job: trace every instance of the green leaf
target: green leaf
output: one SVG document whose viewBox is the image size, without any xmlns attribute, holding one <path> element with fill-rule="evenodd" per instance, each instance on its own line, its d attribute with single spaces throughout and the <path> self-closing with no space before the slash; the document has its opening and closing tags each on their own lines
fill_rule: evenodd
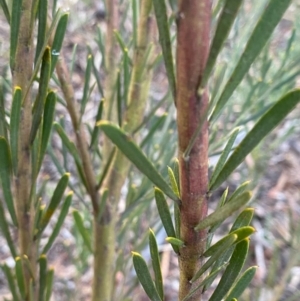
<svg viewBox="0 0 300 301">
<path fill-rule="evenodd" d="M 168 173 L 172 189 L 173 189 L 173 191 L 178 198 L 180 198 L 179 187 L 178 189 L 177 182 L 173 171 L 169 166 L 168 168 Z"/>
<path fill-rule="evenodd" d="M 69 173 L 65 173 L 61 178 L 56 187 L 54 191 L 53 195 L 47 208 L 42 218 L 41 223 L 40 229 L 38 229 L 38 232 L 37 237 L 41 234 L 48 224 L 51 218 L 58 206 L 61 201 L 61 200 L 68 185 L 70 175 Z"/>
<path fill-rule="evenodd" d="M 69 14 L 67 13 L 61 16 L 57 25 L 56 31 L 54 37 L 51 49 L 51 70 L 50 74 L 51 76 L 53 72 L 60 53 L 66 30 L 68 21 L 68 18 Z"/>
<path fill-rule="evenodd" d="M 13 300 L 14 301 L 20 301 L 19 294 L 17 292 L 16 287 L 15 280 L 13 276 L 10 268 L 5 264 L 3 265 L 1 265 L 1 269 L 2 269 L 6 277 L 8 284 L 10 293 L 12 294 Z"/>
<path fill-rule="evenodd" d="M 106 135 L 120 150 L 145 176 L 147 176 L 151 182 L 164 192 L 169 197 L 176 202 L 180 202 L 178 198 L 174 193 L 172 189 L 166 182 L 158 172 L 151 162 L 147 158 L 141 150 L 124 131 L 123 131 L 111 123 L 106 121 L 101 121 L 97 124 Z"/>
<path fill-rule="evenodd" d="M 215 34 L 211 44 L 208 60 L 206 66 L 204 73 L 203 78 L 201 85 L 203 87 L 205 87 L 212 71 L 215 65 L 217 58 L 223 47 L 224 43 L 228 36 L 233 23 L 237 15 L 239 9 L 243 1 L 244 0 L 237 0 L 233 1 L 231 0 L 226 0 L 223 7 L 221 14 L 219 18 Z"/>
<path fill-rule="evenodd" d="M 174 246 L 178 246 L 179 248 L 184 247 L 184 242 L 181 240 L 175 237 L 168 237 L 167 236 L 166 241 Z"/>
<path fill-rule="evenodd" d="M 91 55 L 88 55 L 87 60 L 87 64 L 85 72 L 85 75 L 84 80 L 85 78 L 84 85 L 83 96 L 81 100 L 81 107 L 80 111 L 81 117 L 82 117 L 85 111 L 86 105 L 88 100 L 90 85 L 90 81 L 91 77 L 93 60 Z"/>
<path fill-rule="evenodd" d="M 16 176 L 17 171 L 18 159 L 18 144 L 19 136 L 20 118 L 21 114 L 22 96 L 22 92 L 20 87 L 15 87 L 10 117 L 10 141 L 13 169 Z"/>
<path fill-rule="evenodd" d="M 38 95 L 34 104 L 33 111 L 33 117 L 31 130 L 30 134 L 30 138 L 31 144 L 33 143 L 39 128 L 41 122 L 45 104 L 45 102 L 48 90 L 48 86 L 50 78 L 51 58 L 50 51 L 50 47 L 47 47 L 45 50 L 42 61 L 41 71 L 40 78 Z"/>
<path fill-rule="evenodd" d="M 100 223 L 100 221 L 101 219 L 104 212 L 104 211 L 106 204 L 108 196 L 108 190 L 109 189 L 105 188 L 102 193 L 102 195 L 100 201 L 99 209 L 97 219 Z"/>
<path fill-rule="evenodd" d="M 92 244 L 91 245 L 90 235 L 84 225 L 84 224 L 83 220 L 80 214 L 77 210 L 73 210 L 73 215 L 76 227 L 80 234 L 82 238 L 84 243 L 90 252 L 93 253 Z"/>
<path fill-rule="evenodd" d="M 164 195 L 162 191 L 159 188 L 155 187 L 154 190 L 156 204 L 159 214 L 161 220 L 163 225 L 166 232 L 169 237 L 176 237 L 175 231 L 172 220 L 170 210 Z M 177 246 L 176 245 L 172 245 L 175 252 L 178 254 L 179 251 Z"/>
<path fill-rule="evenodd" d="M 67 215 L 72 201 L 73 193 L 74 192 L 69 192 L 67 195 L 65 200 L 62 206 L 57 222 L 56 222 L 51 234 L 46 245 L 45 246 L 42 252 L 42 254 L 46 254 L 48 251 L 52 246 L 64 222 Z"/>
<path fill-rule="evenodd" d="M 42 254 L 39 259 L 38 262 L 39 260 L 39 300 L 45 300 L 46 289 L 47 279 L 47 258 L 45 254 Z"/>
<path fill-rule="evenodd" d="M 41 52 L 45 41 L 47 25 L 47 20 L 48 4 L 48 0 L 42 0 L 44 1 L 39 1 L 38 6 L 38 28 L 37 41 L 35 59 L 35 63 L 37 59 Z"/>
<path fill-rule="evenodd" d="M 119 127 L 122 127 L 122 95 L 121 91 L 122 87 L 121 86 L 121 79 L 120 70 L 118 70 L 117 75 L 117 107 L 118 123 Z"/>
<path fill-rule="evenodd" d="M 128 105 L 128 93 L 130 82 L 130 62 L 131 62 L 130 58 L 128 54 L 128 50 L 127 48 L 124 52 L 123 59 L 123 99 L 125 100 L 123 100 L 126 105 Z"/>
<path fill-rule="evenodd" d="M 100 176 L 99 183 L 97 184 L 97 188 L 99 191 L 102 186 L 104 180 L 106 176 L 110 169 L 111 163 L 112 165 L 113 160 L 115 157 L 116 148 L 114 147 L 111 152 L 104 167 L 102 172 Z"/>
<path fill-rule="evenodd" d="M 166 70 L 169 83 L 172 94 L 174 102 L 176 98 L 176 84 L 174 68 L 172 51 L 169 25 L 168 22 L 167 11 L 166 7 L 165 0 L 153 0 L 153 4 L 159 32 L 159 39 L 162 49 Z"/>
<path fill-rule="evenodd" d="M 0 0 L 0 5 L 3 11 L 5 16 L 8 23 L 9 25 L 10 23 L 10 13 L 7 5 L 6 0 Z"/>
<path fill-rule="evenodd" d="M 134 48 L 136 47 L 137 43 L 137 35 L 138 25 L 137 27 L 138 21 L 138 9 L 137 0 L 132 0 L 132 13 L 133 37 L 133 44 Z"/>
<path fill-rule="evenodd" d="M 26 291 L 24 277 L 22 262 L 21 258 L 20 257 L 16 257 L 15 260 L 15 268 L 16 278 L 20 294 L 21 294 L 22 300 L 25 300 L 26 296 Z"/>
<path fill-rule="evenodd" d="M 227 265 L 225 263 L 224 265 L 220 267 L 212 273 L 207 276 L 196 288 L 189 292 L 189 294 L 181 301 L 188 301 L 188 299 L 202 287 L 206 285 L 206 284 L 210 282 L 211 278 L 215 278 L 222 269 L 222 268 Z"/>
<path fill-rule="evenodd" d="M 203 256 L 205 257 L 209 257 L 213 255 L 219 248 L 223 248 L 224 241 L 226 241 L 230 235 L 234 234 L 237 235 L 237 238 L 235 242 L 234 241 L 235 244 L 248 237 L 254 233 L 255 231 L 256 230 L 252 227 L 248 226 L 244 226 L 244 227 L 239 228 L 236 230 L 231 232 L 226 236 L 213 245 L 208 249 L 204 252 Z"/>
<path fill-rule="evenodd" d="M 174 215 L 175 229 L 176 237 L 179 238 L 180 238 L 180 209 L 178 205 L 176 204 L 174 204 Z M 177 185 L 179 193 L 180 196 L 180 186 L 179 169 L 179 161 L 176 157 L 174 161 L 173 171 L 174 175 Z"/>
<path fill-rule="evenodd" d="M 219 115 L 226 103 L 242 80 L 249 69 L 251 65 L 264 47 L 268 41 L 272 33 L 290 4 L 292 0 L 271 0 L 263 12 L 250 37 L 244 50 L 244 51 L 239 60 L 222 93 L 218 101 L 210 119 L 211 121 L 216 119 Z"/>
<path fill-rule="evenodd" d="M 254 209 L 252 208 L 247 208 L 243 210 L 236 219 L 230 231 L 230 233 L 231 233 L 236 230 L 242 227 L 248 226 L 251 222 L 253 217 L 254 211 Z"/>
<path fill-rule="evenodd" d="M 142 141 L 140 145 L 141 149 L 142 148 L 149 142 L 150 143 L 152 143 L 152 138 L 154 134 L 158 132 L 158 130 L 164 123 L 167 117 L 167 113 L 165 113 L 158 117 L 155 123 L 150 128 L 148 133 Z"/>
<path fill-rule="evenodd" d="M 231 151 L 235 140 L 239 132 L 240 128 L 235 128 L 237 129 L 234 129 L 218 161 L 212 174 L 210 181 L 210 183 L 213 183 L 218 176 L 224 165 L 227 159 L 229 154 Z"/>
<path fill-rule="evenodd" d="M 99 70 L 98 69 L 95 65 L 93 56 L 92 55 L 92 60 L 93 60 L 92 64 L 93 74 L 96 80 L 98 90 L 101 96 L 103 97 L 104 93 L 103 94 L 103 89 L 101 83 L 99 74 Z M 104 57 L 102 57 L 102 62 L 104 59 Z M 93 54 L 91 53 L 90 53 L 91 55 Z"/>
<path fill-rule="evenodd" d="M 81 160 L 78 152 L 76 147 L 74 143 L 70 141 L 68 136 L 64 130 L 61 125 L 56 122 L 53 123 L 54 128 L 57 132 L 62 140 L 63 143 L 66 147 L 70 153 L 73 157 L 75 162 L 81 164 Z"/>
<path fill-rule="evenodd" d="M 246 181 L 240 185 L 232 194 L 229 199 L 226 200 L 226 202 L 230 202 L 238 197 L 247 189 L 249 184 L 250 184 L 250 181 Z"/>
<path fill-rule="evenodd" d="M 105 63 L 106 59 L 105 52 L 105 45 L 103 36 L 102 32 L 98 26 L 97 29 L 97 37 L 96 41 L 101 54 L 102 60 L 101 67 L 104 67 L 105 69 Z M 94 69 L 94 73 L 98 72 L 100 71 L 95 68 Z M 103 96 L 103 93 L 100 94 Z"/>
<path fill-rule="evenodd" d="M 133 252 L 132 251 L 133 262 L 134 266 L 138 279 L 151 301 L 162 301 L 156 288 L 151 278 L 151 276 L 146 263 L 145 261 L 139 253 Z"/>
<path fill-rule="evenodd" d="M 225 219 L 231 215 L 234 212 L 240 208 L 244 205 L 249 201 L 251 197 L 251 193 L 248 191 L 246 192 L 245 192 L 236 199 L 231 201 L 232 202 L 227 203 L 223 206 L 222 207 L 217 209 L 216 211 L 209 215 L 200 222 L 194 229 L 198 231 L 202 230 Z"/>
<path fill-rule="evenodd" d="M 231 234 L 225 237 L 227 238 L 223 240 L 220 247 L 217 249 L 216 250 L 212 255 L 202 266 L 199 270 L 193 277 L 190 282 L 194 282 L 201 277 L 204 272 L 211 266 L 215 263 L 218 258 L 230 247 L 234 244 L 237 239 L 238 238 L 236 234 Z"/>
<path fill-rule="evenodd" d="M 18 40 L 19 30 L 21 15 L 22 0 L 13 0 L 12 3 L 11 13 L 10 34 L 10 64 L 11 70 L 14 70 L 15 66 L 15 58 Z"/>
<path fill-rule="evenodd" d="M 210 184 L 210 189 L 213 190 L 220 186 L 224 182 L 240 163 L 242 163 L 244 159 L 259 143 L 264 137 L 268 134 L 285 118 L 287 114 L 293 110 L 300 100 L 300 88 L 289 92 L 277 101 L 260 119 L 237 147 L 227 161 L 217 177 L 214 182 Z"/>
<path fill-rule="evenodd" d="M 10 250 L 12 256 L 13 256 L 14 259 L 17 255 L 15 248 L 15 245 L 11 237 L 11 234 L 10 234 L 8 222 L 7 222 L 4 210 L 1 199 L 0 201 L 0 229 L 2 233 L 5 238 L 7 244 Z"/>
<path fill-rule="evenodd" d="M 54 269 L 52 268 L 50 268 L 47 273 L 46 291 L 45 301 L 50 301 L 51 295 L 52 295 L 53 287 L 54 273 Z"/>
<path fill-rule="evenodd" d="M 3 193 L 6 205 L 9 212 L 14 225 L 17 226 L 17 219 L 11 189 L 11 178 L 12 168 L 10 151 L 9 146 L 7 142 L 4 137 L 0 137 L 0 176 L 2 184 Z"/>
<path fill-rule="evenodd" d="M 249 239 L 245 239 L 236 245 L 235 249 L 230 260 L 229 264 L 226 268 L 222 277 L 219 283 L 214 292 L 208 301 L 221 301 L 225 296 L 231 288 L 236 280 L 245 262 L 247 255 L 249 247 Z"/>
<path fill-rule="evenodd" d="M 85 178 L 83 169 L 81 159 L 78 152 L 76 147 L 74 143 L 70 141 L 68 136 L 64 130 L 61 125 L 56 122 L 54 122 L 53 126 L 54 128 L 57 132 L 62 140 L 63 143 L 70 153 L 74 159 L 78 173 L 79 176 L 84 186 L 87 187 L 86 179 Z"/>
<path fill-rule="evenodd" d="M 92 149 L 98 144 L 96 144 L 99 137 L 100 129 L 97 125 L 97 123 L 101 120 L 102 116 L 103 109 L 104 99 L 101 99 L 100 103 L 99 104 L 95 123 L 91 137 L 91 139 L 90 148 Z"/>
<path fill-rule="evenodd" d="M 41 144 L 39 155 L 39 166 L 38 170 L 39 170 L 43 161 L 47 148 L 52 128 L 54 118 L 55 114 L 56 96 L 54 92 L 50 91 L 47 96 L 45 103 L 44 111 L 43 116 L 42 135 Z"/>
<path fill-rule="evenodd" d="M 225 301 L 230 301 L 234 298 L 237 298 L 241 296 L 244 291 L 249 285 L 253 278 L 256 272 L 257 268 L 257 266 L 254 266 L 247 269 L 238 280 L 234 286 L 229 293 Z"/>
<path fill-rule="evenodd" d="M 149 244 L 152 263 L 154 273 L 155 285 L 158 293 L 162 301 L 164 299 L 163 280 L 160 265 L 160 261 L 157 243 L 154 232 L 150 229 L 149 230 Z"/>
</svg>

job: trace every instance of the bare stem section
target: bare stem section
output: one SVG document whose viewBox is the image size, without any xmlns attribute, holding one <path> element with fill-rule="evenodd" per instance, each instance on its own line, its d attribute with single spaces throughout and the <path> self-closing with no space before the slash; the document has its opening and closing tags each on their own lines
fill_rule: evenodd
<svg viewBox="0 0 300 301">
<path fill-rule="evenodd" d="M 33 71 L 33 60 L 34 56 L 33 41 L 33 18 L 32 14 L 33 0 L 24 0 L 22 3 L 20 23 L 15 60 L 12 72 L 14 87 L 20 86 L 23 96 L 28 89 L 27 97 L 23 99 L 22 106 L 19 134 L 18 163 L 15 181 L 15 201 L 17 212 L 20 255 L 26 255 L 30 261 L 32 271 L 36 276 L 36 245 L 33 239 L 33 230 L 34 208 L 32 200 L 30 198 L 32 183 L 31 150 L 30 135 L 32 120 L 32 112 L 30 79 Z M 26 293 L 26 300 L 29 300 L 29 289 L 31 277 L 28 269 L 24 264 L 24 274 Z"/>
<path fill-rule="evenodd" d="M 211 0 L 180 0 L 177 24 L 178 28 L 177 61 L 177 87 L 176 91 L 177 115 L 177 119 L 179 139 L 179 153 L 180 171 L 181 203 L 180 209 L 181 227 L 181 239 L 185 242 L 185 247 L 180 250 L 179 262 L 180 268 L 180 285 L 179 300 L 182 300 L 189 292 L 192 289 L 200 283 L 201 279 L 193 283 L 189 282 L 201 266 L 202 262 L 201 256 L 205 249 L 206 239 L 206 231 L 195 232 L 194 228 L 207 214 L 208 164 L 208 124 L 207 120 L 204 121 L 200 132 L 187 158 L 184 158 L 183 155 L 198 125 L 206 115 L 208 103 L 208 97 L 205 90 L 200 97 L 197 92 L 202 78 L 207 59 L 209 47 L 209 40 L 211 5 Z M 188 300 L 201 300 L 201 289 Z"/>
</svg>

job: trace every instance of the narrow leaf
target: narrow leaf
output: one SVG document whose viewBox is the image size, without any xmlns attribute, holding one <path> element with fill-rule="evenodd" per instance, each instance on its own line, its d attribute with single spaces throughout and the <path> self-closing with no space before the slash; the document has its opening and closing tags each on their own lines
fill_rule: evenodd
<svg viewBox="0 0 300 301">
<path fill-rule="evenodd" d="M 113 160 L 115 157 L 116 148 L 114 147 L 111 152 L 104 167 L 102 172 L 100 176 L 99 182 L 97 186 L 97 188 L 99 191 L 102 186 L 104 180 L 106 176 L 110 169 L 111 163 L 112 165 Z"/>
<path fill-rule="evenodd" d="M 154 134 L 158 132 L 158 129 L 162 126 L 165 121 L 167 117 L 167 115 L 165 112 L 164 114 L 157 118 L 157 120 L 149 130 L 148 134 L 145 137 L 142 141 L 140 145 L 141 149 L 142 148 L 149 142 L 150 143 L 152 142 L 152 138 Z"/>
<path fill-rule="evenodd" d="M 254 210 L 253 208 L 247 208 L 243 210 L 236 219 L 230 231 L 230 233 L 231 233 L 236 230 L 242 227 L 248 226 L 251 222 L 252 218 L 253 218 Z"/>
<path fill-rule="evenodd" d="M 232 246 L 237 239 L 237 235 L 235 234 L 230 234 L 230 235 L 226 237 L 226 239 L 222 241 L 222 248 L 218 248 L 214 254 L 203 264 L 199 271 L 195 274 L 191 280 L 191 282 L 194 282 L 201 277 L 204 272 L 215 263 L 218 258 L 230 247 Z"/>
<path fill-rule="evenodd" d="M 13 168 L 15 174 L 17 173 L 18 155 L 18 144 L 19 136 L 20 118 L 21 112 L 22 96 L 22 92 L 20 87 L 15 87 L 10 117 L 10 140 L 11 152 Z"/>
<path fill-rule="evenodd" d="M 225 301 L 230 301 L 234 298 L 236 298 L 240 297 L 246 288 L 248 287 L 254 276 L 258 267 L 257 266 L 253 266 L 253 267 L 248 268 L 242 275 L 231 290 L 228 295 Z"/>
<path fill-rule="evenodd" d="M 141 150 L 124 131 L 123 131 L 111 123 L 105 121 L 101 121 L 97 124 L 104 132 L 108 137 L 120 150 L 140 171 L 149 178 L 150 181 L 164 192 L 169 197 L 176 202 L 180 202 L 178 198 L 174 193 L 172 189 L 166 182 L 158 172 L 151 162 L 147 158 Z"/>
<path fill-rule="evenodd" d="M 39 300 L 45 300 L 46 289 L 47 277 L 47 258 L 45 254 L 42 254 L 39 259 Z"/>
<path fill-rule="evenodd" d="M 77 210 L 73 210 L 73 215 L 76 227 L 80 234 L 82 238 L 84 243 L 90 252 L 93 253 L 92 244 L 91 245 L 90 235 L 84 225 L 84 224 L 83 220 L 80 214 Z"/>
<path fill-rule="evenodd" d="M 69 173 L 65 173 L 60 180 L 55 189 L 53 195 L 47 208 L 44 215 L 43 216 L 41 222 L 41 226 L 37 235 L 38 236 L 41 234 L 48 224 L 51 218 L 59 204 L 68 185 L 70 175 Z"/>
<path fill-rule="evenodd" d="M 99 136 L 100 130 L 100 129 L 97 125 L 97 123 L 101 120 L 102 116 L 103 109 L 104 99 L 101 99 L 100 103 L 99 104 L 95 123 L 91 137 L 91 139 L 90 148 L 93 149 L 97 144 L 96 145 Z"/>
<path fill-rule="evenodd" d="M 206 85 L 212 70 L 215 65 L 217 58 L 222 49 L 225 42 L 228 36 L 233 23 L 237 15 L 239 9 L 243 1 L 239 0 L 231 1 L 233 0 L 226 0 L 223 7 L 221 14 L 219 18 L 216 30 L 211 46 L 208 59 L 204 73 L 203 78 L 201 85 L 203 87 L 207 86 Z"/>
<path fill-rule="evenodd" d="M 54 37 L 51 49 L 51 56 L 52 54 L 51 61 L 51 70 L 50 74 L 51 76 L 53 72 L 60 53 L 66 30 L 68 21 L 68 16 L 70 16 L 66 13 L 67 14 L 62 15 L 59 20 Z"/>
<path fill-rule="evenodd" d="M 238 134 L 240 129 L 238 128 L 236 128 L 232 133 L 216 165 L 211 177 L 210 182 L 211 183 L 213 183 L 217 177 L 224 166 L 229 154 L 231 151 L 235 140 Z"/>
<path fill-rule="evenodd" d="M 104 212 L 104 211 L 106 204 L 108 196 L 108 190 L 109 189 L 105 188 L 102 194 L 100 202 L 99 209 L 98 213 L 97 220 L 100 221 Z"/>
<path fill-rule="evenodd" d="M 45 102 L 48 89 L 49 80 L 50 80 L 51 57 L 50 53 L 50 49 L 48 46 L 45 50 L 42 61 L 41 71 L 40 78 L 38 95 L 34 104 L 33 111 L 33 117 L 31 130 L 30 134 L 30 138 L 31 144 L 32 144 L 38 131 L 41 122 L 44 109 Z"/>
<path fill-rule="evenodd" d="M 250 184 L 250 181 L 246 181 L 240 185 L 232 194 L 229 199 L 225 201 L 227 202 L 230 202 L 238 197 L 247 189 L 249 184 Z"/>
<path fill-rule="evenodd" d="M 90 86 L 90 82 L 92 69 L 92 63 L 93 65 L 92 56 L 90 55 L 88 55 L 87 60 L 87 64 L 85 72 L 84 81 L 84 85 L 83 96 L 81 100 L 81 107 L 80 111 L 81 117 L 83 116 L 88 99 Z"/>
<path fill-rule="evenodd" d="M 8 23 L 9 25 L 10 23 L 10 13 L 7 5 L 6 0 L 0 0 L 0 5 L 3 11 L 5 16 Z"/>
<path fill-rule="evenodd" d="M 276 127 L 286 116 L 289 113 L 296 107 L 300 100 L 300 88 L 289 92 L 276 102 L 260 119 L 237 147 L 227 161 L 217 177 L 214 182 L 210 184 L 210 189 L 213 190 L 220 186 L 229 176 L 239 164 L 243 162 L 244 158 L 258 145 L 260 141 Z"/>
<path fill-rule="evenodd" d="M 226 241 L 230 235 L 234 234 L 237 235 L 237 239 L 236 239 L 235 243 L 239 243 L 242 240 L 248 237 L 254 233 L 255 231 L 256 230 L 252 227 L 248 226 L 245 226 L 231 232 L 226 236 L 213 245 L 208 249 L 204 252 L 203 256 L 205 257 L 209 257 L 213 255 L 219 248 L 223 248 L 224 241 Z"/>
<path fill-rule="evenodd" d="M 7 244 L 14 259 L 17 255 L 15 248 L 15 245 L 13 241 L 9 230 L 9 226 L 7 221 L 1 199 L 0 202 L 0 229 L 2 233 L 5 238 Z"/>
<path fill-rule="evenodd" d="M 184 242 L 181 240 L 175 237 L 168 237 L 167 236 L 166 241 L 169 243 L 175 246 L 178 246 L 180 248 L 184 246 Z"/>
<path fill-rule="evenodd" d="M 237 199 L 225 204 L 225 205 L 218 209 L 216 211 L 209 215 L 200 222 L 195 228 L 196 232 L 204 229 L 214 224 L 226 219 L 228 217 L 234 212 L 240 208 L 244 205 L 249 201 L 251 197 L 251 193 L 247 191 L 248 192 L 245 192 L 238 198 Z"/>
<path fill-rule="evenodd" d="M 26 291 L 24 277 L 22 262 L 21 258 L 20 257 L 16 257 L 15 260 L 15 268 L 16 278 L 18 286 L 22 299 L 25 300 L 26 296 Z"/>
<path fill-rule="evenodd" d="M 167 12 L 165 0 L 153 0 L 153 4 L 159 32 L 159 38 L 162 49 L 168 79 L 170 87 L 174 101 L 175 101 L 176 97 L 176 84 L 174 68 L 172 51 L 169 25 L 168 22 Z"/>
<path fill-rule="evenodd" d="M 53 287 L 54 273 L 54 269 L 52 268 L 50 268 L 47 273 L 47 279 L 46 288 L 46 292 L 45 301 L 50 301 L 51 295 L 52 295 Z"/>
<path fill-rule="evenodd" d="M 6 277 L 8 283 L 9 289 L 10 293 L 11 292 L 13 299 L 13 301 L 20 301 L 20 298 L 18 293 L 17 293 L 15 280 L 13 276 L 10 268 L 5 264 L 3 265 L 1 265 L 1 269 L 2 269 Z"/>
<path fill-rule="evenodd" d="M 35 59 L 35 63 L 40 53 L 41 52 L 45 41 L 47 25 L 47 20 L 48 4 L 48 0 L 42 0 L 44 1 L 39 1 L 38 6 L 38 28 L 37 41 Z"/>
<path fill-rule="evenodd" d="M 47 96 L 45 103 L 43 120 L 42 133 L 41 145 L 39 155 L 39 166 L 38 170 L 39 170 L 43 161 L 47 148 L 52 128 L 55 113 L 56 97 L 55 93 L 52 91 L 50 91 Z"/>
<path fill-rule="evenodd" d="M 242 80 L 253 62 L 267 43 L 272 33 L 290 4 L 292 0 L 270 0 L 252 33 L 248 41 L 244 51 L 239 60 L 222 93 L 211 116 L 211 120 L 215 120 L 220 113 L 222 109 L 235 90 Z"/>
<path fill-rule="evenodd" d="M 211 278 L 215 278 L 222 269 L 222 268 L 227 265 L 225 263 L 224 265 L 220 267 L 212 273 L 207 276 L 196 288 L 189 292 L 189 294 L 181 301 L 188 301 L 188 299 L 202 287 L 206 285 L 206 284 L 210 282 Z"/>
<path fill-rule="evenodd" d="M 210 301 L 221 301 L 227 293 L 231 288 L 236 280 L 245 262 L 247 255 L 249 247 L 249 239 L 245 239 L 236 245 L 235 249 L 230 260 L 229 264 L 226 268 L 222 277 L 217 287 L 209 300 Z"/>
<path fill-rule="evenodd" d="M 131 61 L 128 53 L 128 49 L 127 48 L 124 52 L 123 59 L 123 99 L 125 100 L 123 100 L 126 105 L 128 105 L 128 93 L 130 82 L 130 63 Z"/>
<path fill-rule="evenodd" d="M 1 179 L 3 192 L 6 205 L 9 212 L 14 225 L 17 226 L 17 221 L 15 209 L 11 190 L 11 178 L 10 178 L 12 171 L 11 157 L 9 147 L 7 141 L 3 138 L 5 137 L 0 137 L 0 177 Z"/>
<path fill-rule="evenodd" d="M 58 219 L 50 236 L 47 243 L 44 248 L 42 252 L 42 254 L 46 254 L 48 251 L 52 246 L 64 222 L 69 210 L 72 200 L 73 192 L 69 192 L 62 206 Z"/>
<path fill-rule="evenodd" d="M 132 251 L 133 262 L 134 266 L 138 279 L 151 301 L 162 301 L 151 278 L 151 276 L 146 263 L 145 261 L 139 253 L 133 252 Z"/>
<path fill-rule="evenodd" d="M 172 220 L 170 210 L 164 195 L 162 191 L 159 188 L 155 187 L 154 190 L 156 204 L 159 214 L 161 220 L 163 225 L 166 232 L 169 237 L 176 237 L 175 231 Z M 178 253 L 178 247 L 174 245 L 175 246 L 172 245 L 175 252 Z"/>
<path fill-rule="evenodd" d="M 160 266 L 160 261 L 157 243 L 154 232 L 150 229 L 149 230 L 149 244 L 152 263 L 154 273 L 155 285 L 158 293 L 162 301 L 164 298 L 163 281 L 162 274 Z"/>
<path fill-rule="evenodd" d="M 70 140 L 66 133 L 60 124 L 54 122 L 53 126 L 54 128 L 57 132 L 62 140 L 63 143 L 73 157 L 75 162 L 78 173 L 79 176 L 81 180 L 85 187 L 87 187 L 86 179 L 85 176 L 82 165 L 81 159 L 78 152 L 76 147 L 74 143 L 70 141 Z"/>
<path fill-rule="evenodd" d="M 179 190 L 177 184 L 177 182 L 173 171 L 169 166 L 168 169 L 168 173 L 170 181 L 171 186 L 173 190 L 173 191 L 178 198 L 180 198 Z"/>
<path fill-rule="evenodd" d="M 121 79 L 120 70 L 118 70 L 117 75 L 117 107 L 118 123 L 119 127 L 122 127 L 122 104 L 121 83 Z"/>
<path fill-rule="evenodd" d="M 12 3 L 11 13 L 10 34 L 10 64 L 11 70 L 14 70 L 15 64 L 15 58 L 18 40 L 20 22 L 21 14 L 22 0 L 13 0 Z"/>
</svg>

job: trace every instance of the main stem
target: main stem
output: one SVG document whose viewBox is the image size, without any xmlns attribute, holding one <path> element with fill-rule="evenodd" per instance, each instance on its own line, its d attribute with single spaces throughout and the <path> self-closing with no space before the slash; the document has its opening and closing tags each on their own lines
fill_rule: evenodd
<svg viewBox="0 0 300 301">
<path fill-rule="evenodd" d="M 33 60 L 34 56 L 33 41 L 33 19 L 32 14 L 33 0 L 24 0 L 22 2 L 20 23 L 15 62 L 12 68 L 13 83 L 14 87 L 20 87 L 24 98 L 26 90 L 28 93 L 22 103 L 21 118 L 19 133 L 18 159 L 17 172 L 15 180 L 15 202 L 17 210 L 19 245 L 19 251 L 21 256 L 26 255 L 30 261 L 31 269 L 34 274 L 33 277 L 36 278 L 36 245 L 33 239 L 33 231 L 34 209 L 33 203 L 30 197 L 30 190 L 32 186 L 31 148 L 30 139 L 30 133 L 32 122 L 32 111 L 30 79 L 33 71 Z M 26 300 L 29 300 L 30 281 L 33 280 L 31 274 L 26 266 L 27 265 L 23 265 L 26 294 Z"/>
<path fill-rule="evenodd" d="M 180 231 L 181 240 L 185 242 L 185 247 L 181 248 L 179 257 L 180 279 L 179 300 L 182 300 L 194 288 L 200 283 L 201 279 L 193 283 L 190 282 L 195 273 L 199 270 L 202 264 L 202 255 L 205 249 L 206 241 L 206 231 L 195 231 L 194 228 L 207 214 L 208 164 L 208 123 L 206 119 L 206 115 L 208 104 L 208 99 L 207 92 L 204 90 L 201 95 L 198 95 L 198 90 L 207 60 L 209 45 L 209 40 L 211 5 L 211 0 L 179 0 L 179 9 L 177 23 L 178 30 L 177 47 L 177 86 L 176 93 L 177 115 L 177 121 L 179 140 L 179 153 L 180 175 L 181 198 L 180 215 L 181 224 Z M 197 126 L 201 121 L 205 118 L 199 135 L 196 139 L 194 144 L 188 156 L 184 158 L 184 153 Z M 197 290 L 199 291 L 189 298 L 190 301 L 197 301 L 201 300 L 201 290 Z"/>
</svg>

